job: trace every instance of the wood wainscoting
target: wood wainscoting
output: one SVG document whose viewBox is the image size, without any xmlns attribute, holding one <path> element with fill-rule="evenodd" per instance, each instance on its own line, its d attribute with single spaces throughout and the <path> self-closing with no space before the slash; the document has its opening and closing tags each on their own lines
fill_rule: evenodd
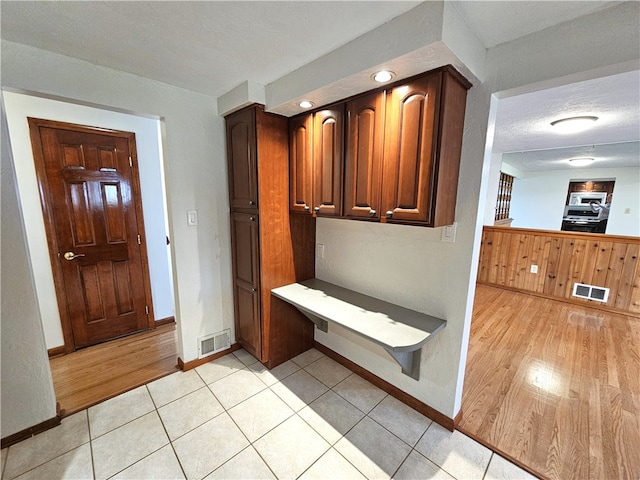
<svg viewBox="0 0 640 480">
<path fill-rule="evenodd" d="M 483 230 L 478 273 L 478 283 L 508 288 L 552 298 L 640 317 L 640 238 L 636 237 L 512 228 L 485 226 Z M 606 303 L 584 299 L 572 296 L 574 282 L 608 288 L 610 292 Z M 531 265 L 537 265 L 538 273 L 531 273 Z"/>
</svg>

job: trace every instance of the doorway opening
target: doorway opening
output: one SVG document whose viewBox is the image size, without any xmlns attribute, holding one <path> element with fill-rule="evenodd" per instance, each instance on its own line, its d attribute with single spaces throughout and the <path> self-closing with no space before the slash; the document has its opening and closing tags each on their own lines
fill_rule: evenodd
<svg viewBox="0 0 640 480">
<path fill-rule="evenodd" d="M 170 235 L 164 179 L 164 160 L 162 154 L 161 118 L 157 117 L 133 115 L 40 96 L 3 90 L 3 97 L 15 167 L 22 213 L 26 234 L 30 260 L 42 321 L 42 328 L 47 349 L 51 357 L 74 351 L 75 345 L 68 341 L 63 332 L 51 261 L 42 209 L 40 203 L 40 194 L 27 118 L 29 117 L 86 126 L 98 127 L 107 131 L 134 132 L 138 165 L 144 235 L 148 261 L 144 267 L 148 269 L 149 284 L 147 297 L 150 316 L 147 327 L 175 323 L 173 276 L 169 241 Z M 105 180 L 103 187 L 105 200 L 118 199 L 118 186 Z M 67 263 L 76 264 L 88 259 L 80 257 Z M 126 305 L 126 295 L 120 290 L 120 301 Z M 112 216 L 113 229 L 117 230 L 117 216 Z M 87 268 L 86 277 L 90 277 L 91 268 Z M 84 189 L 74 186 L 76 193 Z M 108 173 L 111 167 L 106 166 L 104 171 Z M 69 249 L 76 254 L 84 253 Z M 136 244 L 138 232 L 134 237 Z M 53 254 L 57 257 L 57 249 Z"/>
</svg>

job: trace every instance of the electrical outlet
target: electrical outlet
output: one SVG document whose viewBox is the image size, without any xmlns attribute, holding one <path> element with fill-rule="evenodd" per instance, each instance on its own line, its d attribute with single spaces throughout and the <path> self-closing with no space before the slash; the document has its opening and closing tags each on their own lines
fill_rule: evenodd
<svg viewBox="0 0 640 480">
<path fill-rule="evenodd" d="M 538 265 L 531 265 L 530 270 L 531 273 L 536 274 L 538 273 Z"/>
<path fill-rule="evenodd" d="M 317 244 L 317 257 L 321 259 L 324 259 L 325 257 L 325 245 L 323 244 Z"/>
</svg>

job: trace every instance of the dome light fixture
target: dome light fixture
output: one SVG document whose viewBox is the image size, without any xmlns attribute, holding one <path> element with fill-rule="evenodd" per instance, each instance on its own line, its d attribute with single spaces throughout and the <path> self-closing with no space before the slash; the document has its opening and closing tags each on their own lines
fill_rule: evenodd
<svg viewBox="0 0 640 480">
<path fill-rule="evenodd" d="M 307 109 L 313 107 L 314 105 L 314 103 L 310 101 L 306 100 L 304 100 L 299 103 L 299 107 Z"/>
<path fill-rule="evenodd" d="M 395 74 L 394 72 L 386 70 L 382 70 L 377 72 L 372 75 L 372 79 L 379 83 L 384 83 L 388 82 L 392 79 L 394 78 Z"/>
<path fill-rule="evenodd" d="M 590 157 L 582 157 L 578 158 L 574 158 L 568 160 L 571 166 L 574 166 L 578 167 L 590 165 L 595 159 Z"/>
<path fill-rule="evenodd" d="M 555 127 L 556 130 L 562 133 L 573 133 L 585 130 L 593 126 L 594 122 L 598 120 L 598 116 L 577 116 L 573 117 L 569 117 L 556 120 L 551 122 L 551 126 Z"/>
</svg>

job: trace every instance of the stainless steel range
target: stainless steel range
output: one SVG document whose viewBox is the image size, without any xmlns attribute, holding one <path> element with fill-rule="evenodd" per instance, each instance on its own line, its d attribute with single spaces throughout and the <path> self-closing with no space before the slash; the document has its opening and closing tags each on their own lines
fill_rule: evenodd
<svg viewBox="0 0 640 480">
<path fill-rule="evenodd" d="M 565 207 L 561 230 L 568 231 L 574 231 L 594 233 L 605 233 L 609 212 L 609 204 L 603 203 L 606 198 L 606 193 L 604 193 L 604 197 L 595 195 L 584 196 L 579 200 L 585 200 L 585 202 L 578 201 Z"/>
</svg>

